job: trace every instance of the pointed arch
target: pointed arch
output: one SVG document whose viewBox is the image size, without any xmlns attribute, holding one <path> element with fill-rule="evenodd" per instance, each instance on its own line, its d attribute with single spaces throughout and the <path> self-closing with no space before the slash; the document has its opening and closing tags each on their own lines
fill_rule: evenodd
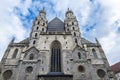
<svg viewBox="0 0 120 80">
<path fill-rule="evenodd" d="M 94 58 L 98 58 L 97 54 L 95 49 L 92 49 L 92 51 Z"/>
<path fill-rule="evenodd" d="M 15 49 L 13 55 L 12 54 L 12 59 L 15 59 L 17 55 L 18 51 L 18 49 Z"/>
<path fill-rule="evenodd" d="M 58 41 L 56 40 L 52 42 L 51 47 L 51 66 L 50 71 L 53 72 L 61 72 L 61 43 Z"/>
</svg>

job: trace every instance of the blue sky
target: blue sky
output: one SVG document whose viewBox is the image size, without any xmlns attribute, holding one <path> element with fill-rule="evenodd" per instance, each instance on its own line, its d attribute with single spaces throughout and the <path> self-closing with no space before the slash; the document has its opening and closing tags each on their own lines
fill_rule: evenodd
<svg viewBox="0 0 120 80">
<path fill-rule="evenodd" d="M 66 10 L 67 12 L 67 8 L 68 8 L 72 9 L 78 20 L 81 33 L 82 33 L 82 37 L 84 37 L 89 40 L 95 42 L 95 37 L 97 37 L 101 44 L 104 50 L 109 62 L 111 65 L 119 61 L 120 61 L 120 36 L 120 4 L 120 0 L 2 0 L 0 4 L 0 17 L 1 15 L 0 22 L 0 40 L 1 38 L 0 45 L 0 59 L 1 59 L 9 43 L 14 36 L 16 38 L 16 42 L 18 42 L 28 37 L 31 30 L 32 24 L 32 23 L 35 18 L 39 13 L 40 9 L 41 10 L 44 6 L 46 11 L 48 21 L 49 21 L 55 17 L 57 16 L 58 17 L 62 20 L 64 21 L 65 15 Z"/>
</svg>

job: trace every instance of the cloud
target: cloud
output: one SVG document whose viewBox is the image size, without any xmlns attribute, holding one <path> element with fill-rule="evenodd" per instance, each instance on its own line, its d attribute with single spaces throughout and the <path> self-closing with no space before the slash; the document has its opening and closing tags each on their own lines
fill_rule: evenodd
<svg viewBox="0 0 120 80">
<path fill-rule="evenodd" d="M 0 56 L 0 60 L 2 57 L 4 52 L 13 36 L 16 37 L 16 40 L 19 41 L 23 39 L 24 37 L 25 39 L 25 35 L 26 31 L 22 25 L 22 24 L 20 20 L 17 15 L 15 15 L 12 11 L 13 7 L 18 5 L 20 3 L 17 1 L 14 2 L 14 0 L 8 0 L 6 1 L 2 1 L 2 3 L 0 3 L 0 17 L 1 15 L 0 22 L 0 26 L 1 24 L 0 29 L 1 27 L 0 32 L 0 41 L 1 39 L 0 46 L 0 54 L 1 52 Z"/>
<path fill-rule="evenodd" d="M 56 16 L 60 17 L 63 21 L 65 17 L 65 13 L 67 9 L 68 8 L 72 9 L 77 19 L 78 19 L 81 32 L 84 37 L 92 41 L 94 41 L 94 38 L 97 37 L 102 45 L 110 64 L 113 64 L 119 61 L 120 53 L 119 55 L 120 50 L 120 46 L 118 45 L 120 42 L 120 37 L 119 39 L 120 33 L 120 1 L 118 0 L 112 1 L 114 0 L 18 0 L 16 1 L 12 0 L 8 0 L 6 1 L 2 1 L 0 4 L 0 17 L 1 15 L 0 23 L 2 31 L 1 29 L 0 32 L 0 39 L 2 40 L 0 43 L 1 54 L 2 56 L 10 40 L 13 36 L 15 36 L 17 40 L 15 41 L 19 41 L 26 37 L 28 37 L 30 30 L 32 26 L 32 23 L 36 16 L 39 15 L 39 12 L 44 6 L 46 11 L 48 22 Z"/>
</svg>

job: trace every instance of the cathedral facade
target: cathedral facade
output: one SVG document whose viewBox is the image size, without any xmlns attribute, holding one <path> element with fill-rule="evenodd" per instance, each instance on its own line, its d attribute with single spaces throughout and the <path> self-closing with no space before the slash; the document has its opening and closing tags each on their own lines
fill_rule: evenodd
<svg viewBox="0 0 120 80">
<path fill-rule="evenodd" d="M 98 40 L 96 38 L 96 43 L 91 42 L 82 37 L 81 38 L 80 28 L 78 24 L 78 22 L 73 12 L 73 11 L 68 9 L 65 14 L 65 18 L 63 22 L 57 17 L 56 17 L 52 20 L 49 23 L 46 18 L 46 13 L 44 9 L 42 9 L 36 18 L 33 23 L 32 29 L 29 37 L 22 41 L 17 43 L 14 42 L 14 39 L 10 42 L 6 51 L 5 52 L 1 62 L 1 71 L 0 80 L 114 80 L 114 75 L 110 68 L 109 64 L 102 48 Z"/>
</svg>

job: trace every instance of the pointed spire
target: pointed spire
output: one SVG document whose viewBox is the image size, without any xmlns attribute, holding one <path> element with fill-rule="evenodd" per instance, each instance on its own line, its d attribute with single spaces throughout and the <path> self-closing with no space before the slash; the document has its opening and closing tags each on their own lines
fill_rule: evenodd
<svg viewBox="0 0 120 80">
<path fill-rule="evenodd" d="M 68 12 L 70 10 L 68 7 Z"/>
<path fill-rule="evenodd" d="M 13 44 L 15 40 L 15 37 L 13 37 L 11 41 Z"/>
<path fill-rule="evenodd" d="M 45 8 L 44 6 L 40 12 L 41 13 L 45 13 L 46 15 Z"/>
<path fill-rule="evenodd" d="M 12 38 L 12 39 L 9 44 L 10 44 L 14 43 L 15 39 L 14 35 Z"/>
<path fill-rule="evenodd" d="M 96 37 L 95 38 L 96 42 L 99 46 L 100 44 L 100 43 Z"/>
<path fill-rule="evenodd" d="M 43 12 L 45 9 L 45 7 L 43 7 Z"/>
<path fill-rule="evenodd" d="M 66 13 L 67 16 L 68 13 L 72 13 L 73 15 L 73 13 L 72 9 L 71 11 L 69 7 Z"/>
</svg>

